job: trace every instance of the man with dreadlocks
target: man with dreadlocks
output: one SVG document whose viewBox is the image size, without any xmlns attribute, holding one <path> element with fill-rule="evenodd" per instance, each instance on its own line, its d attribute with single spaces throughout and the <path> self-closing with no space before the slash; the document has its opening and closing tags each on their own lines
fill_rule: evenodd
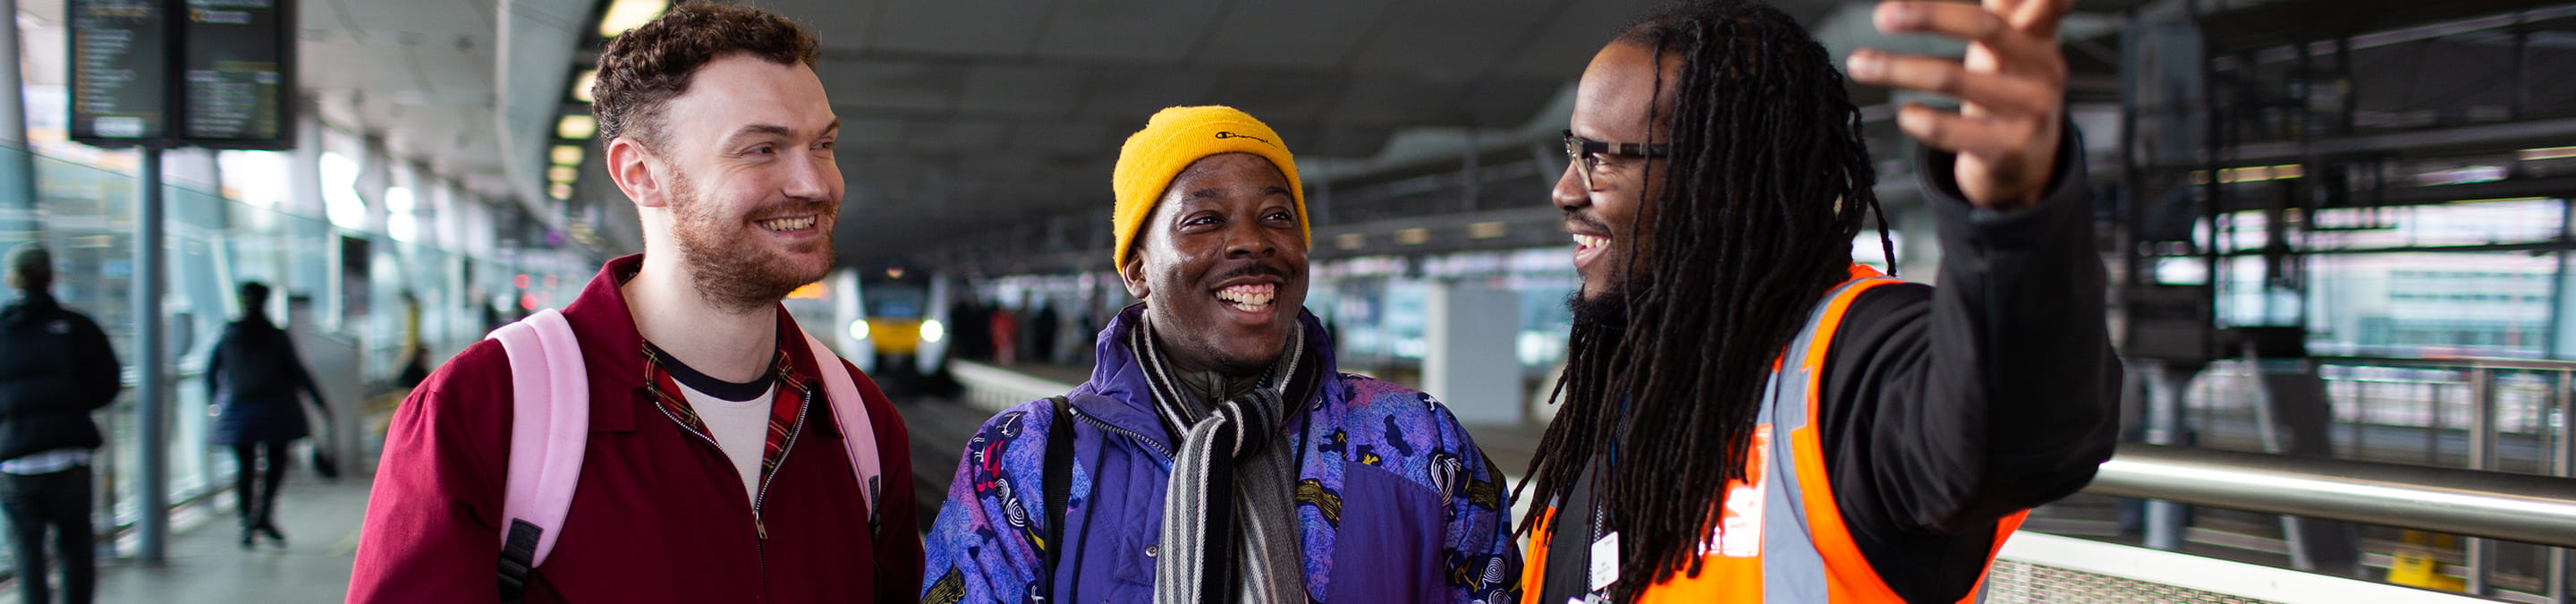
<svg viewBox="0 0 2576 604">
<path fill-rule="evenodd" d="M 1826 50 L 1776 8 L 1741 0 L 1702 0 L 1635 24 L 1596 55 L 1582 77 L 1565 145 L 1572 161 L 1552 192 L 1578 248 L 1573 259 L 1581 277 L 1567 369 L 1555 395 L 1564 405 L 1544 437 L 1528 484 L 1545 507 L 1523 521 L 1533 537 L 1524 591 L 1545 604 L 1579 601 L 1756 602 L 1949 602 L 1973 600 L 1989 560 L 2029 508 L 2079 490 L 2111 452 L 2118 367 L 2103 326 L 2103 270 L 2093 252 L 2080 149 L 2063 120 L 2064 61 L 2054 39 L 2069 0 L 1882 3 L 1874 16 L 1881 30 L 1968 39 L 1965 61 L 1860 50 L 1848 60 L 1855 81 L 1954 96 L 1964 103 L 1955 114 L 1910 103 L 1897 114 L 1900 128 L 1927 146 L 1917 157 L 1944 251 L 1941 288 L 1899 282 L 1852 262 L 1849 248 L 1878 204 L 1857 112 Z"/>
</svg>

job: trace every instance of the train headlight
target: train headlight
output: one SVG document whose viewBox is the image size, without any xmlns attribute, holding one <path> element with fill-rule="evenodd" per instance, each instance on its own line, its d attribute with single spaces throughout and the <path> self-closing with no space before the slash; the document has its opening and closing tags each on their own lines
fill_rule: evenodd
<svg viewBox="0 0 2576 604">
<path fill-rule="evenodd" d="M 926 320 L 920 325 L 919 337 L 924 342 L 936 343 L 944 339 L 944 326 L 939 320 Z"/>
<path fill-rule="evenodd" d="M 869 338 L 870 334 L 870 327 L 865 319 L 851 321 L 847 329 L 848 333 L 853 340 L 865 340 Z"/>
</svg>

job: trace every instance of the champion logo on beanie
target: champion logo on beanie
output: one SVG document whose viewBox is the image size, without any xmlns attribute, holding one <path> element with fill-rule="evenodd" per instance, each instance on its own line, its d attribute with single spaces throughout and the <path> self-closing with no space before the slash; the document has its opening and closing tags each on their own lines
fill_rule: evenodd
<svg viewBox="0 0 2576 604">
<path fill-rule="evenodd" d="M 1234 132 L 1219 131 L 1213 136 L 1218 139 L 1237 138 L 1243 138 L 1260 141 L 1265 143 L 1277 145 L 1271 141 L 1257 137 L 1233 133 Z"/>
</svg>

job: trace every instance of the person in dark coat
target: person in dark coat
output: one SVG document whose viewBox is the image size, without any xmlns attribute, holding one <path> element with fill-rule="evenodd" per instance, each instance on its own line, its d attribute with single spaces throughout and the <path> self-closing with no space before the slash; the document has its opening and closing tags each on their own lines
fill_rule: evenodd
<svg viewBox="0 0 2576 604">
<path fill-rule="evenodd" d="M 1062 323 L 1061 317 L 1053 306 L 1051 301 L 1042 302 L 1038 310 L 1030 320 L 1026 338 L 1031 344 L 1032 353 L 1026 356 L 1034 362 L 1052 364 L 1057 362 L 1058 352 L 1058 331 Z"/>
<path fill-rule="evenodd" d="M 242 525 L 241 546 L 252 547 L 255 536 L 264 535 L 282 547 L 286 539 L 271 521 L 277 493 L 288 465 L 287 445 L 311 434 L 297 396 L 307 394 L 318 412 L 327 417 L 330 411 L 318 387 L 293 348 L 287 333 L 269 320 L 262 311 L 271 291 L 261 282 L 247 282 L 238 288 L 243 317 L 229 324 L 215 346 L 206 376 L 213 409 L 211 443 L 231 446 L 237 462 L 236 488 Z"/>
<path fill-rule="evenodd" d="M 91 454 L 104 440 L 90 413 L 111 403 L 120 392 L 119 363 L 104 332 L 88 317 L 60 306 L 48 295 L 53 273 L 49 254 L 39 244 L 16 247 L 6 258 L 5 285 L 19 293 L 16 300 L 0 308 L 0 509 L 8 516 L 23 603 L 50 604 L 45 543 L 50 531 L 59 557 L 64 603 L 91 603 L 94 578 Z"/>
</svg>

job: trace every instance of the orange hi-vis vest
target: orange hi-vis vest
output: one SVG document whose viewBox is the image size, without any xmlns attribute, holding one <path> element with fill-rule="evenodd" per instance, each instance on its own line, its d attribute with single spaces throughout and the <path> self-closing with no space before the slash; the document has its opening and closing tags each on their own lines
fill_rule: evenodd
<svg viewBox="0 0 2576 604">
<path fill-rule="evenodd" d="M 1828 345 L 1851 302 L 1869 288 L 1900 282 L 1867 266 L 1852 265 L 1850 279 L 1831 290 L 1775 365 L 1751 442 L 1745 481 L 1732 481 L 1708 539 L 1700 546 L 1701 568 L 1697 574 L 1679 573 L 1644 590 L 1639 602 L 1851 604 L 1903 603 L 1872 567 L 1848 531 L 1832 491 L 1819 432 L 1821 384 Z M 1524 595 L 1540 597 L 1551 532 L 1534 529 L 1524 572 Z M 1987 565 L 2027 514 L 2025 510 L 1999 520 Z M 1975 588 L 1961 602 L 1976 602 Z M 1553 507 L 1539 513 L 1554 515 Z"/>
</svg>

